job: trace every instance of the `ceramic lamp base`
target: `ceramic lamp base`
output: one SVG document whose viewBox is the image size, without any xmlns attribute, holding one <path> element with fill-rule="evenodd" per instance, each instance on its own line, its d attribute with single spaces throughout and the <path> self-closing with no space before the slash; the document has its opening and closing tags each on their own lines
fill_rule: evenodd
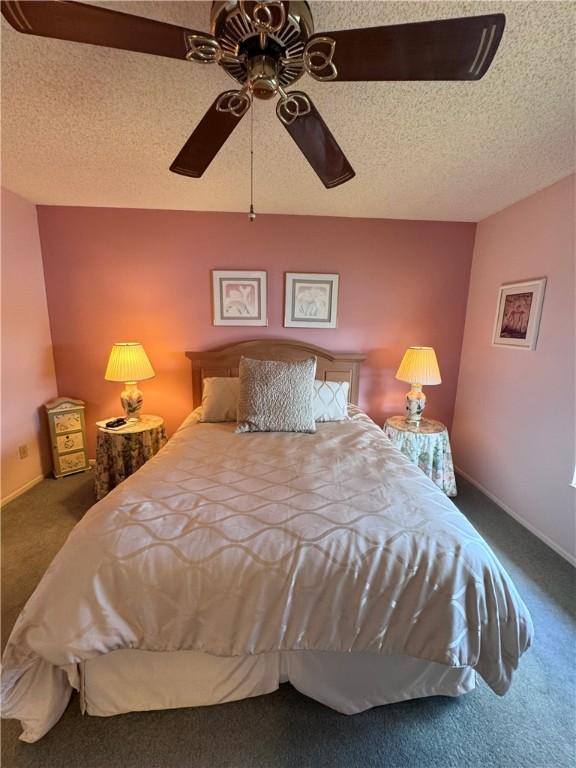
<svg viewBox="0 0 576 768">
<path fill-rule="evenodd" d="M 417 424 L 420 422 L 426 403 L 426 397 L 422 390 L 421 385 L 415 384 L 411 384 L 412 389 L 406 394 L 406 421 L 411 424 Z"/>
<path fill-rule="evenodd" d="M 138 388 L 136 382 L 127 382 L 124 389 L 121 394 L 121 403 L 127 419 L 132 421 L 136 421 L 140 419 L 140 414 L 143 403 L 143 394 Z"/>
</svg>

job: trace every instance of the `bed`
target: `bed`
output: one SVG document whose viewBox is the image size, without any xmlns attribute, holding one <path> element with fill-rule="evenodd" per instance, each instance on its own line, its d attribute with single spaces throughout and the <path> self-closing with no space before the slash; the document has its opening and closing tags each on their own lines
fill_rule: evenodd
<svg viewBox="0 0 576 768">
<path fill-rule="evenodd" d="M 494 553 L 448 498 L 392 445 L 377 425 L 357 407 L 361 354 L 337 354 L 299 342 L 256 340 L 191 354 L 193 403 L 199 406 L 206 377 L 236 377 L 241 356 L 265 360 L 301 360 L 315 355 L 317 379 L 349 382 L 349 419 L 319 424 L 314 434 L 270 433 L 236 434 L 234 423 L 201 423 L 197 407 L 158 455 L 87 512 L 46 572 L 17 621 L 4 654 L 2 678 L 3 716 L 22 720 L 24 742 L 36 742 L 59 720 L 74 689 L 79 690 L 82 710 L 91 715 L 107 716 L 130 711 L 209 705 L 269 693 L 287 680 L 303 693 L 347 715 L 404 699 L 438 695 L 456 696 L 474 689 L 478 674 L 500 696 L 508 690 L 520 657 L 531 643 L 532 625 L 529 613 Z"/>
</svg>

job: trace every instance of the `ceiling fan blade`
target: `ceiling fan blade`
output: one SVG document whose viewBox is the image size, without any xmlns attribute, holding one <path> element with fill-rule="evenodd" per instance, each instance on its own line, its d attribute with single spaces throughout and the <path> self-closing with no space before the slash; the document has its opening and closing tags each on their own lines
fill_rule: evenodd
<svg viewBox="0 0 576 768">
<path fill-rule="evenodd" d="M 487 72 L 497 51 L 505 26 L 505 14 L 493 14 L 480 16 L 321 33 L 310 37 L 304 53 L 306 69 L 311 76 L 319 80 L 352 81 L 445 80 L 478 80 Z"/>
<path fill-rule="evenodd" d="M 356 174 L 308 95 L 298 91 L 291 91 L 277 103 L 277 115 L 326 188 L 335 187 L 353 178 Z"/>
<path fill-rule="evenodd" d="M 239 91 L 228 91 L 220 94 L 208 110 L 169 168 L 172 172 L 195 178 L 201 177 L 250 106 L 250 98 Z"/>
<path fill-rule="evenodd" d="M 191 35 L 205 41 L 208 46 L 217 43 L 211 35 L 155 20 L 87 4 L 65 0 L 2 0 L 1 12 L 13 28 L 22 33 L 151 54 L 185 60 L 190 49 L 187 36 Z"/>
</svg>

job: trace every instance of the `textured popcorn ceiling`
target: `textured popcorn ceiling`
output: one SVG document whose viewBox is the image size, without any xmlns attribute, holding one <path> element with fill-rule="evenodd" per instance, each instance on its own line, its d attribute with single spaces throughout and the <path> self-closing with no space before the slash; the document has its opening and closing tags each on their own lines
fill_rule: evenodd
<svg viewBox="0 0 576 768">
<path fill-rule="evenodd" d="M 273 103 L 258 101 L 255 107 L 255 205 L 258 212 L 323 215 L 476 221 L 565 176 L 574 169 L 575 3 L 539 1 L 527 2 L 312 2 L 316 31 L 505 11 L 508 24 L 493 66 L 483 80 L 475 83 L 319 83 L 306 76 L 296 85 L 309 93 L 357 172 L 356 179 L 333 190 L 325 190 L 276 117 Z M 200 181 L 169 173 L 168 167 L 216 95 L 234 85 L 221 68 L 17 34 L 2 18 L 2 136 L 3 184 L 34 202 L 48 204 L 232 211 L 245 211 L 249 203 L 249 119 L 244 119 Z M 140 2 L 103 3 L 108 7 L 200 29 L 209 28 L 209 2 Z"/>
</svg>

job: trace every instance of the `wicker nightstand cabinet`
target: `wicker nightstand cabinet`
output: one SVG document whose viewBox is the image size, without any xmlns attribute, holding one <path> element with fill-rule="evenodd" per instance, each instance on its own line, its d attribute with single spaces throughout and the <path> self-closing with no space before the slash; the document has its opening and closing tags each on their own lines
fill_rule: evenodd
<svg viewBox="0 0 576 768">
<path fill-rule="evenodd" d="M 96 496 L 99 501 L 110 491 L 138 469 L 164 446 L 167 440 L 163 419 L 158 416 L 142 415 L 137 422 L 130 423 L 118 430 L 107 429 L 105 425 L 107 420 L 97 422 L 98 429 L 97 436 L 95 478 Z"/>
<path fill-rule="evenodd" d="M 422 418 L 418 424 L 408 423 L 404 416 L 395 416 L 387 419 L 383 429 L 386 435 L 396 447 L 424 472 L 439 487 L 449 496 L 457 496 L 457 491 L 448 432 L 446 426 L 438 421 Z"/>
</svg>

